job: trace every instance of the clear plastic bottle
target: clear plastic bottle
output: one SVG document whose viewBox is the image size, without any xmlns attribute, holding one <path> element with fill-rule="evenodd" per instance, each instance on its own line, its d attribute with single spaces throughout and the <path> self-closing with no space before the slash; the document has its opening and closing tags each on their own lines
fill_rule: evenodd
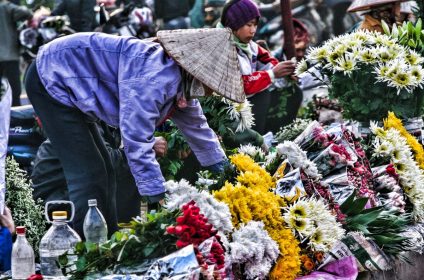
<svg viewBox="0 0 424 280">
<path fill-rule="evenodd" d="M 81 239 L 77 233 L 67 224 L 67 211 L 53 211 L 52 216 L 53 220 L 52 225 L 41 240 L 39 248 L 40 254 L 41 272 L 45 280 L 46 279 L 66 279 L 63 275 L 61 270 L 56 263 L 58 261 L 58 257 L 67 251 L 72 253 L 77 243 L 81 241 Z M 77 256 L 68 257 L 69 265 L 77 260 Z"/>
<path fill-rule="evenodd" d="M 101 212 L 97 207 L 97 199 L 89 199 L 88 202 L 89 209 L 88 210 L 84 220 L 83 227 L 84 234 L 86 241 L 99 244 L 103 243 L 107 241 L 107 233 L 108 231 L 106 222 Z"/>
<path fill-rule="evenodd" d="M 35 265 L 34 252 L 31 246 L 28 242 L 25 235 L 26 229 L 22 226 L 18 226 L 16 229 L 17 236 L 16 240 L 13 245 L 12 252 L 11 268 L 12 272 L 12 279 L 26 279 L 33 274 L 35 274 Z"/>
</svg>

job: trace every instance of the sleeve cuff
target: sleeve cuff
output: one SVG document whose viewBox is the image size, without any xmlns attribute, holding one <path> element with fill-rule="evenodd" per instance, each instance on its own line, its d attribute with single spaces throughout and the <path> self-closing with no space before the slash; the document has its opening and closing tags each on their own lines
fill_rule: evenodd
<svg viewBox="0 0 424 280">
<path fill-rule="evenodd" d="M 272 69 L 268 69 L 270 70 L 266 70 L 266 71 L 268 74 L 271 80 L 271 82 L 274 82 L 275 78 L 275 75 Z"/>
<path fill-rule="evenodd" d="M 165 193 L 161 193 L 161 194 L 150 196 L 145 196 L 145 198 L 149 204 L 156 203 L 165 198 Z"/>
</svg>

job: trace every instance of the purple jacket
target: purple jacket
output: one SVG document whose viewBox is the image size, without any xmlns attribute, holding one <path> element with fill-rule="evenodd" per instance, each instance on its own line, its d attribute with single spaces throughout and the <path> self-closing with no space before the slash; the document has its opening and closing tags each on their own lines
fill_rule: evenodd
<svg viewBox="0 0 424 280">
<path fill-rule="evenodd" d="M 180 69 L 174 60 L 168 57 L 160 44 L 141 40 L 133 37 L 120 37 L 98 33 L 79 33 L 57 39 L 46 45 L 39 51 L 36 62 L 39 76 L 48 93 L 55 99 L 65 105 L 78 108 L 88 115 L 102 120 L 112 126 L 120 128 L 127 157 L 141 195 L 153 196 L 164 192 L 164 180 L 153 149 L 155 128 L 173 111 L 172 119 L 182 132 L 202 166 L 209 166 L 221 161 L 226 157 L 214 133 L 209 127 L 198 100 L 190 100 L 186 108 L 180 109 L 175 106 L 177 100 L 181 95 L 181 78 Z"/>
</svg>

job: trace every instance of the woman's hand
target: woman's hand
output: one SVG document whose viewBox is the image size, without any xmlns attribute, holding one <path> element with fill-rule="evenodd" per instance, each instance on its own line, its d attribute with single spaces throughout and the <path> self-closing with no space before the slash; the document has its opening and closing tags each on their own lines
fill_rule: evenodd
<svg viewBox="0 0 424 280">
<path fill-rule="evenodd" d="M 155 137 L 155 143 L 153 147 L 154 150 L 156 154 L 156 156 L 160 157 L 164 157 L 167 153 L 167 147 L 168 149 L 167 142 L 164 137 Z"/>
<path fill-rule="evenodd" d="M 288 61 L 283 61 L 279 63 L 275 66 L 272 69 L 276 78 L 280 78 L 286 76 L 292 75 L 294 73 L 296 65 L 296 63 L 290 60 L 286 60 Z"/>
</svg>

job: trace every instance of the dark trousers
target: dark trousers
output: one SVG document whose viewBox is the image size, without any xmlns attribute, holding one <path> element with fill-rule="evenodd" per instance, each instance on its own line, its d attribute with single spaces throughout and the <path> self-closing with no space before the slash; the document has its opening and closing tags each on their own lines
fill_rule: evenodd
<svg viewBox="0 0 424 280">
<path fill-rule="evenodd" d="M 19 61 L 18 60 L 16 61 L 0 61 L 0 81 L 2 77 L 3 77 L 7 78 L 11 87 L 12 91 L 12 106 L 21 106 L 20 97 L 22 89 L 20 77 Z"/>
<path fill-rule="evenodd" d="M 74 229 L 83 237 L 83 223 L 88 207 L 87 200 L 92 199 L 97 199 L 98 207 L 105 217 L 108 227 L 109 234 L 117 230 L 116 203 L 116 186 L 115 175 L 111 159 L 103 139 L 95 123 L 87 121 L 86 115 L 79 110 L 59 103 L 50 96 L 42 84 L 38 75 L 35 63 L 31 63 L 27 73 L 25 84 L 27 93 L 36 113 L 40 118 L 46 133 L 51 142 L 63 168 L 68 187 L 69 198 L 75 205 Z"/>
</svg>

